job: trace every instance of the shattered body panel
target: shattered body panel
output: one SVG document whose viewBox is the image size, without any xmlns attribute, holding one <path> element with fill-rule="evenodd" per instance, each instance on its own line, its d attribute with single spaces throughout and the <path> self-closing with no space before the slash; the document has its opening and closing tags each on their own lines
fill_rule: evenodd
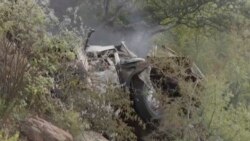
<svg viewBox="0 0 250 141">
<path fill-rule="evenodd" d="M 144 58 L 139 58 L 126 47 L 124 43 L 120 44 L 122 45 L 116 46 L 98 46 L 92 45 L 87 48 L 86 51 L 87 54 L 91 72 L 101 75 L 105 75 L 109 74 L 103 72 L 111 72 L 114 74 L 110 77 L 115 77 L 115 76 L 119 77 L 120 83 L 120 84 L 129 83 L 129 78 L 132 78 L 132 75 L 138 74 L 149 66 L 150 65 L 146 63 Z M 103 76 L 103 78 L 107 77 L 108 76 Z"/>
<path fill-rule="evenodd" d="M 86 52 L 101 52 L 109 50 L 115 49 L 115 47 L 111 45 L 112 46 L 91 46 L 86 49 Z"/>
</svg>

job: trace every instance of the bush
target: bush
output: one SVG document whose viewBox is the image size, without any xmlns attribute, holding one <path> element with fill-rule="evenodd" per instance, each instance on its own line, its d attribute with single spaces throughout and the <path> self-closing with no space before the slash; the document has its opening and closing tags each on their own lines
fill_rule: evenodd
<svg viewBox="0 0 250 141">
<path fill-rule="evenodd" d="M 206 88 L 204 92 L 204 96 L 202 101 L 204 109 L 204 120 L 207 125 L 211 135 L 210 140 L 220 139 L 221 138 L 230 141 L 245 141 L 249 140 L 249 120 L 250 122 L 249 113 L 249 101 L 250 87 L 249 83 L 250 81 L 250 77 L 249 68 L 250 66 L 248 62 L 249 58 L 249 52 L 248 48 L 249 40 L 245 40 L 241 38 L 238 34 L 233 33 L 227 37 L 230 42 L 230 46 L 225 57 L 228 61 L 224 62 L 225 67 L 217 70 L 217 74 L 212 74 L 208 75 L 208 80 L 206 84 Z"/>
<path fill-rule="evenodd" d="M 128 126 L 126 121 L 140 121 L 133 110 L 128 95 L 118 90 L 110 90 L 105 94 L 101 95 L 90 90 L 84 78 L 83 70 L 77 65 L 79 56 L 77 54 L 84 41 L 82 36 L 77 32 L 68 30 L 67 27 L 60 27 L 60 31 L 56 35 L 52 35 L 45 30 L 51 26 L 48 20 L 48 15 L 46 15 L 42 8 L 38 6 L 36 2 L 32 0 L 15 1 L 2 1 L 0 5 L 0 33 L 1 37 L 0 42 L 0 54 L 8 54 L 17 61 L 13 64 L 10 58 L 10 63 L 1 68 L 1 77 L 0 88 L 0 97 L 1 111 L 8 111 L 3 113 L 1 112 L 0 125 L 7 125 L 0 128 L 16 131 L 18 122 L 31 115 L 37 115 L 51 121 L 63 129 L 67 130 L 75 136 L 87 129 L 89 129 L 108 134 L 111 137 L 118 140 L 136 140 L 133 127 Z M 9 79 L 9 75 L 5 75 L 8 67 L 13 69 L 8 69 L 13 77 L 17 79 L 22 78 L 20 82 L 13 80 L 13 83 L 18 82 L 17 87 L 19 89 L 14 89 L 13 84 L 7 83 L 6 78 Z M 0 55 L 0 63 L 7 62 L 5 57 Z M 16 92 L 3 91 L 3 87 Z M 4 86 L 9 84 L 9 88 Z M 6 50 L 10 52 L 2 52 Z M 9 46 L 2 46 L 7 44 Z M 109 126 L 107 129 L 107 123 Z"/>
<path fill-rule="evenodd" d="M 46 31 L 48 23 L 47 16 L 42 9 L 36 2 L 32 0 L 4 1 L 2 0 L 0 6 L 0 66 L 0 99 L 1 107 L 0 128 L 10 128 L 17 131 L 16 125 L 19 121 L 30 115 L 39 115 L 43 117 L 49 116 L 53 113 L 61 114 L 62 109 L 57 112 L 55 109 L 59 107 L 55 101 L 51 96 L 51 89 L 54 89 L 55 74 L 60 71 L 67 72 L 61 69 L 76 60 L 76 54 L 73 49 L 83 43 L 81 38 L 80 40 L 74 32 L 62 31 L 57 35 L 52 36 Z M 74 119 L 64 118 L 69 121 Z"/>
<path fill-rule="evenodd" d="M 160 97 L 161 104 L 164 114 L 156 130 L 154 131 L 146 137 L 146 140 L 184 140 L 201 140 L 206 139 L 206 131 L 205 127 L 202 122 L 200 115 L 202 111 L 200 105 L 201 101 L 201 97 L 202 83 L 198 80 L 196 81 L 188 71 L 193 64 L 191 60 L 187 58 L 183 57 L 171 57 L 159 55 L 153 58 L 150 58 L 150 62 L 153 64 L 153 68 L 157 68 L 161 73 L 162 77 L 157 79 L 156 81 L 153 80 L 154 84 L 157 84 L 156 87 Z M 158 51 L 163 54 L 163 52 L 168 53 L 163 49 Z M 173 85 L 177 85 L 176 87 Z"/>
<path fill-rule="evenodd" d="M 11 136 L 7 135 L 4 135 L 6 134 L 2 131 L 0 131 L 0 140 L 3 141 L 19 141 L 19 133 L 17 133 Z"/>
<path fill-rule="evenodd" d="M 43 21 L 44 15 L 41 10 L 34 1 L 28 0 L 13 2 L 15 1 L 4 1 L 2 0 L 0 6 L 0 57 L 0 66 L 1 64 L 0 73 L 0 96 L 1 102 L 5 104 L 2 109 L 1 118 L 3 118 L 3 123 L 11 115 L 13 115 L 12 112 L 15 108 L 19 109 L 25 105 L 24 102 L 25 93 L 23 93 L 25 88 L 28 84 L 27 75 L 29 74 L 30 68 L 29 60 L 32 55 L 32 48 L 34 48 L 37 40 L 42 37 L 41 28 L 43 28 L 44 20 Z"/>
<path fill-rule="evenodd" d="M 198 29 L 192 29 L 182 26 L 172 30 L 172 36 L 168 34 L 164 36 L 157 41 L 165 44 L 167 39 L 167 47 L 172 47 L 185 55 L 187 55 L 191 58 L 196 61 L 206 75 L 206 80 L 204 83 L 204 88 L 200 95 L 201 108 L 201 112 L 197 119 L 202 122 L 206 131 L 207 140 L 248 140 L 249 136 L 248 124 L 249 120 L 248 116 L 249 110 L 249 82 L 250 78 L 249 69 L 249 51 L 248 47 L 249 41 L 245 33 L 244 33 L 239 30 L 232 29 L 230 33 L 223 33 L 206 28 Z M 246 31 L 247 28 L 241 25 L 242 31 Z"/>
<path fill-rule="evenodd" d="M 135 112 L 133 108 L 128 94 L 118 89 L 111 88 L 105 93 L 101 94 L 95 91 L 88 89 L 86 89 L 80 93 L 76 93 L 70 97 L 71 101 L 73 104 L 75 110 L 81 113 L 82 120 L 87 122 L 90 126 L 86 129 L 91 129 L 98 132 L 102 133 L 106 135 L 110 138 L 116 140 L 136 140 L 135 130 L 133 125 L 127 125 L 131 122 L 139 124 L 137 125 L 142 125 L 142 121 L 137 117 Z"/>
</svg>

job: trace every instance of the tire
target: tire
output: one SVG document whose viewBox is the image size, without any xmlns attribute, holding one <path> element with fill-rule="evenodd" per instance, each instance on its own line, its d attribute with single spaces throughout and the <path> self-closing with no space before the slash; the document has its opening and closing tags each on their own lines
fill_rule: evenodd
<svg viewBox="0 0 250 141">
<path fill-rule="evenodd" d="M 146 123 L 153 122 L 160 120 L 161 115 L 162 113 L 154 109 L 151 105 L 152 105 L 150 101 L 148 99 L 148 94 L 149 90 L 144 82 L 138 78 L 137 74 L 136 76 L 134 76 L 131 82 L 132 95 L 133 103 L 134 101 L 134 106 L 135 110 L 137 113 Z"/>
</svg>

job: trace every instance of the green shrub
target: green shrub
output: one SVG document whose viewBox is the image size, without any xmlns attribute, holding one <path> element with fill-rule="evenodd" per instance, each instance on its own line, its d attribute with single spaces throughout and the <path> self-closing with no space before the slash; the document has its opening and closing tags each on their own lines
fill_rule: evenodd
<svg viewBox="0 0 250 141">
<path fill-rule="evenodd" d="M 0 131 L 0 140 L 3 141 L 19 141 L 19 133 L 17 133 L 11 136 L 7 135 L 4 135 L 6 134 L 2 131 Z"/>
<path fill-rule="evenodd" d="M 59 114 L 62 114 L 63 109 L 61 109 L 57 112 L 56 110 L 59 106 L 51 96 L 51 89 L 53 89 L 55 85 L 55 79 L 56 73 L 67 73 L 67 69 L 63 70 L 66 65 L 70 64 L 76 60 L 75 50 L 74 48 L 82 44 L 82 38 L 77 36 L 76 33 L 67 31 L 62 31 L 56 35 L 52 36 L 46 30 L 49 25 L 48 17 L 40 6 L 33 0 L 26 0 L 10 1 L 0 0 L 0 49 L 0 96 L 1 110 L 0 119 L 1 130 L 3 124 L 10 128 L 16 128 L 12 130 L 17 130 L 16 125 L 19 121 L 30 115 L 39 115 L 43 117 Z M 65 124 L 69 124 L 72 120 L 76 120 L 76 118 L 71 119 L 64 116 Z M 61 125 L 61 127 L 65 127 L 67 125 Z M 47 119 L 53 119 L 53 117 Z"/>
<path fill-rule="evenodd" d="M 206 139 L 206 132 L 205 127 L 202 122 L 201 115 L 201 97 L 202 83 L 198 81 L 193 83 L 192 79 L 188 79 L 190 75 L 186 72 L 193 64 L 190 59 L 181 57 L 175 58 L 168 57 L 163 55 L 164 53 L 167 54 L 167 52 L 163 49 L 158 51 L 161 53 L 160 55 L 150 59 L 150 61 L 153 65 L 153 67 L 157 68 L 162 73 L 163 77 L 159 80 L 161 85 L 157 85 L 157 89 L 162 108 L 163 108 L 164 114 L 156 130 L 154 131 L 146 137 L 146 140 L 181 140 L 185 141 Z M 177 88 L 173 91 L 169 91 L 165 88 L 167 84 L 163 82 L 173 81 L 177 82 Z M 164 78 L 170 78 L 169 80 L 167 79 L 164 81 Z M 159 84 L 156 80 L 155 84 Z M 161 80 L 163 83 L 161 84 Z"/>
<path fill-rule="evenodd" d="M 158 43 L 167 45 L 165 47 L 171 47 L 181 53 L 190 56 L 201 68 L 206 75 L 206 80 L 204 84 L 204 88 L 200 95 L 200 99 L 202 111 L 196 119 L 202 122 L 206 131 L 207 140 L 233 140 L 249 140 L 249 115 L 248 117 L 249 109 L 249 84 L 250 80 L 249 49 L 249 38 L 242 31 L 246 30 L 242 23 L 242 30 L 238 30 L 232 29 L 232 31 L 228 33 L 223 33 L 206 28 L 198 29 L 191 29 L 183 26 L 172 30 L 172 35 L 168 34 L 159 38 Z"/>
<path fill-rule="evenodd" d="M 245 40 L 236 34 L 231 34 L 228 38 L 231 44 L 228 50 L 226 56 L 227 60 L 225 63 L 224 61 L 225 67 L 217 70 L 217 74 L 212 74 L 208 75 L 208 79 L 204 93 L 203 101 L 202 101 L 204 108 L 204 120 L 207 124 L 211 135 L 211 140 L 221 138 L 230 141 L 245 141 L 249 140 L 249 132 L 250 134 L 249 125 L 249 104 L 250 84 L 249 86 L 250 78 L 250 74 L 249 70 L 250 66 L 248 62 L 249 62 L 249 52 L 248 48 L 249 40 Z"/>
<path fill-rule="evenodd" d="M 107 134 L 111 138 L 117 140 L 136 140 L 136 136 L 134 131 L 134 127 L 128 124 L 128 122 L 137 122 L 143 124 L 141 120 L 137 117 L 133 108 L 128 94 L 118 89 L 110 89 L 105 93 L 100 94 L 100 93 L 94 91 L 89 89 L 84 89 L 86 90 L 79 93 L 76 93 L 70 97 L 72 103 L 75 110 L 81 113 L 82 120 L 87 122 L 89 127 L 87 128 L 101 133 Z"/>
</svg>

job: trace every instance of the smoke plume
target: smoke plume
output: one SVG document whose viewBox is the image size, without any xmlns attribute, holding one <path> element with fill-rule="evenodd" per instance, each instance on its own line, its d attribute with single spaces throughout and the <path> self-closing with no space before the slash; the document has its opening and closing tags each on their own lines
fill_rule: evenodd
<svg viewBox="0 0 250 141">
<path fill-rule="evenodd" d="M 119 27 L 119 24 L 113 25 L 102 25 L 105 20 L 111 17 L 107 17 L 106 19 L 101 19 L 96 15 L 101 15 L 103 11 L 102 7 L 100 5 L 100 0 L 83 0 L 82 2 L 77 0 L 50 0 L 50 8 L 54 9 L 55 14 L 59 19 L 61 21 L 65 20 L 65 17 L 71 19 L 71 24 L 74 26 L 79 26 L 81 22 L 87 28 L 91 28 L 95 29 L 95 32 L 90 39 L 90 44 L 101 45 L 115 45 L 120 44 L 121 41 L 125 41 L 128 47 L 140 57 L 145 57 L 147 53 L 150 49 L 152 45 L 150 41 L 150 37 L 147 31 L 147 23 L 141 24 L 137 26 L 129 27 L 124 28 L 124 24 Z M 115 2 L 111 0 L 110 1 L 117 5 L 113 5 L 114 9 L 120 6 L 122 9 L 118 12 L 126 13 L 126 19 L 128 23 L 138 23 L 142 21 L 145 22 L 142 17 L 142 13 L 135 11 L 135 7 L 130 5 L 123 0 L 118 0 Z M 76 14 L 80 17 L 77 21 L 76 19 Z"/>
</svg>

